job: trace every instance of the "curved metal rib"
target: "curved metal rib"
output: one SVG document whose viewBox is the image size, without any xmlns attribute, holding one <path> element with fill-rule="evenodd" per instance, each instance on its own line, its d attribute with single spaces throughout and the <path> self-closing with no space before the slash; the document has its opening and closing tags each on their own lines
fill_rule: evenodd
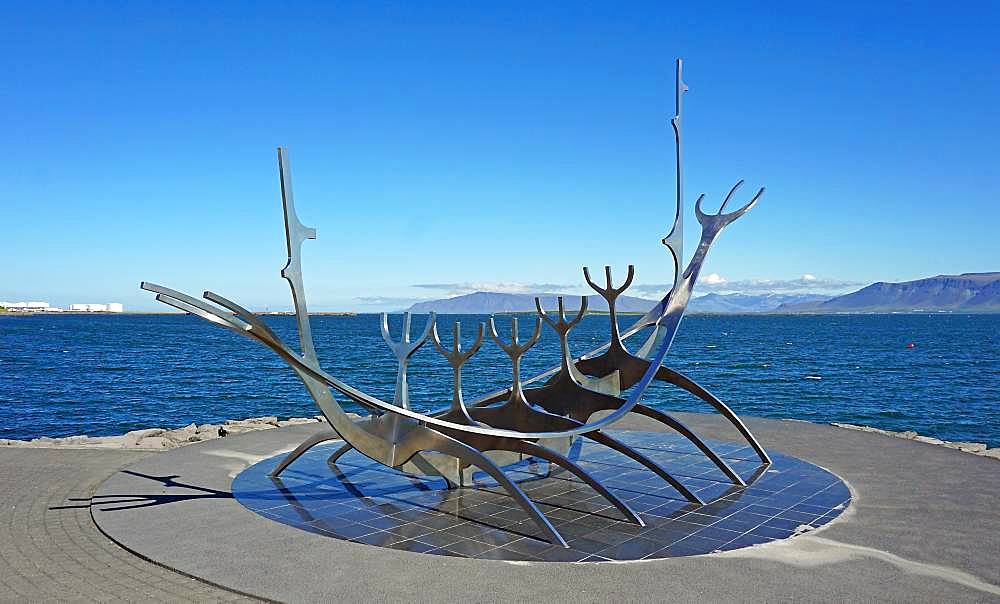
<svg viewBox="0 0 1000 604">
<path fill-rule="evenodd" d="M 704 501 L 658 464 L 625 444 L 601 432 L 597 431 L 585 434 L 583 436 L 617 451 L 638 462 L 661 477 L 669 483 L 687 499 L 693 503 L 704 505 Z"/>
<path fill-rule="evenodd" d="M 763 464 L 772 464 L 771 458 L 743 422 L 726 404 L 706 389 L 691 379 L 677 371 L 664 366 L 658 371 L 658 378 L 680 387 L 711 405 L 731 423 L 742 435 L 754 450 Z"/>
<path fill-rule="evenodd" d="M 630 507 L 579 466 L 564 456 L 556 452 L 529 441 L 519 441 L 521 448 L 521 452 L 544 459 L 565 469 L 590 486 L 621 512 L 631 522 L 641 526 L 646 525 Z"/>
<path fill-rule="evenodd" d="M 465 444 L 440 434 L 441 438 L 435 438 L 434 442 L 425 444 L 420 450 L 427 451 L 435 451 L 458 458 L 468 465 L 474 466 L 490 475 L 520 506 L 533 520 L 552 542 L 567 548 L 569 547 L 566 541 L 539 509 L 516 484 L 507 477 L 500 468 L 479 451 Z"/>
<path fill-rule="evenodd" d="M 332 454 L 328 458 L 326 463 L 335 464 L 339 458 L 354 448 L 348 443 L 346 443 Z"/>
<path fill-rule="evenodd" d="M 289 465 L 295 461 L 310 449 L 318 444 L 332 440 L 337 440 L 341 439 L 340 435 L 334 431 L 325 431 L 316 434 L 308 438 L 299 445 L 282 460 L 269 474 L 270 477 L 277 478 Z"/>
<path fill-rule="evenodd" d="M 735 484 L 742 486 L 748 485 L 739 475 L 698 436 L 685 425 L 674 417 L 645 405 L 640 404 L 633 409 L 634 413 L 645 416 L 668 426 L 686 438 L 692 443 L 707 457 Z"/>
</svg>

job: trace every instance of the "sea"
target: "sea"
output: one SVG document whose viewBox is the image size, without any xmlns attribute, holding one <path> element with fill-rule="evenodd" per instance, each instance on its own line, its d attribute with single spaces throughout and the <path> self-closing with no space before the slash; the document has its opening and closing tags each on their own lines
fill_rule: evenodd
<svg viewBox="0 0 1000 604">
<path fill-rule="evenodd" d="M 911 430 L 945 440 L 981 442 L 1000 447 L 1000 315 L 939 314 L 802 315 L 694 315 L 685 317 L 665 363 L 701 383 L 741 415 L 823 422 L 846 422 L 897 431 Z M 0 438 L 17 439 L 79 435 L 113 435 L 148 427 L 174 427 L 258 416 L 297 417 L 319 413 L 294 373 L 268 348 L 191 316 L 176 314 L 73 315 L 0 316 Z M 380 334 L 378 314 L 351 316 L 312 316 L 312 328 L 321 364 L 330 373 L 372 395 L 392 401 L 397 364 Z M 430 342 L 413 354 L 408 375 L 412 408 L 428 412 L 448 405 L 452 395 L 452 370 Z M 486 332 L 481 349 L 463 369 L 463 389 L 467 400 L 511 384 L 511 363 Z M 712 412 L 710 407 L 674 386 L 653 383 L 643 402 L 667 410 Z M 608 340 L 608 315 L 588 315 L 569 335 L 573 354 L 581 354 Z M 523 357 L 521 374 L 527 376 L 559 362 L 558 342 L 552 329 L 543 325 L 541 340 Z M 454 322 L 461 321 L 463 345 L 470 346 L 486 316 L 438 316 L 439 332 L 446 346 L 451 345 Z M 266 316 L 265 321 L 294 348 L 299 343 L 293 316 Z M 535 317 L 525 314 L 518 317 L 521 342 L 530 337 Z M 511 316 L 497 316 L 499 334 L 510 338 Z M 422 332 L 426 315 L 413 317 L 413 338 Z M 401 316 L 390 316 L 392 336 L 400 338 Z M 619 322 L 626 327 L 636 318 L 624 315 Z M 345 409 L 359 411 L 352 403 L 340 400 Z M 634 351 L 641 340 L 628 342 Z"/>
</svg>

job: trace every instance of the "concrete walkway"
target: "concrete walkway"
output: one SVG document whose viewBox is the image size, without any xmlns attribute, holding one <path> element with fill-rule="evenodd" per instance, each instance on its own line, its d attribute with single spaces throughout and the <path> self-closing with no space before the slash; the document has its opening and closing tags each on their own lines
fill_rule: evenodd
<svg viewBox="0 0 1000 604">
<path fill-rule="evenodd" d="M 155 454 L 110 450 L 71 450 L 2 448 L 0 452 L 0 601 L 7 602 L 141 602 L 167 602 L 178 601 L 217 602 L 254 601 L 148 562 L 124 550 L 103 535 L 92 521 L 89 499 L 99 484 L 120 468 Z"/>
<path fill-rule="evenodd" d="M 848 481 L 857 496 L 845 516 L 823 531 L 764 546 L 705 556 L 636 563 L 571 564 L 549 563 L 523 564 L 457 559 L 393 551 L 316 536 L 268 521 L 245 510 L 213 520 L 212 528 L 236 522 L 248 539 L 276 535 L 271 547 L 216 553 L 215 567 L 174 565 L 220 584 L 286 601 L 568 601 L 575 602 L 642 601 L 656 602 L 775 601 L 1000 602 L 1000 462 L 924 443 L 806 423 L 752 419 L 747 422 L 767 448 L 789 453 L 830 469 Z M 315 426 L 296 426 L 193 445 L 166 454 L 26 449 L 0 450 L 0 600 L 226 601 L 239 596 L 151 564 L 117 547 L 97 530 L 91 519 L 88 499 L 103 480 L 133 462 L 153 473 L 173 473 L 208 488 L 227 488 L 226 477 L 257 458 L 294 445 Z M 678 414 L 704 437 L 736 441 L 737 434 L 715 416 Z M 137 514 L 133 519 L 163 535 L 166 527 L 156 526 L 176 504 L 146 508 L 155 514 Z M 642 419 L 622 421 L 616 428 L 654 430 L 652 423 Z M 244 565 L 228 584 L 223 566 Z M 189 462 L 214 459 L 219 470 Z M 234 501 L 220 499 L 204 503 L 238 506 Z M 192 532 L 197 522 L 175 528 Z M 295 550 L 311 553 L 300 558 L 289 553 Z"/>
</svg>

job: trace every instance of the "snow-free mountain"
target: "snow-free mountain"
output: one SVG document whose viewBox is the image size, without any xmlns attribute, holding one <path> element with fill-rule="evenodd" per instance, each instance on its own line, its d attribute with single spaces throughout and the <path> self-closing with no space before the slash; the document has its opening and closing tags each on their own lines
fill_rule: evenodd
<svg viewBox="0 0 1000 604">
<path fill-rule="evenodd" d="M 420 302 L 413 305 L 407 310 L 412 313 L 427 313 L 432 311 L 441 314 L 486 314 L 520 312 L 535 312 L 534 298 L 538 296 L 544 309 L 553 309 L 558 307 L 557 299 L 561 294 L 550 293 L 532 294 L 520 294 L 489 292 L 476 292 L 451 298 Z M 647 312 L 657 301 L 627 296 L 622 296 L 618 299 L 616 309 L 622 312 Z M 607 310 L 607 306 L 603 298 L 592 294 L 588 299 L 588 309 L 596 311 Z M 565 307 L 569 309 L 579 309 L 581 297 L 576 295 L 563 295 Z"/>
<path fill-rule="evenodd" d="M 967 312 L 1000 312 L 1000 272 L 945 275 L 901 283 L 875 283 L 852 293 L 834 297 L 812 294 L 722 294 L 712 293 L 692 298 L 687 309 L 694 313 L 718 313 L 727 314 L 775 312 L 780 313 L 836 313 L 946 311 Z M 407 309 L 413 313 L 436 312 L 440 314 L 482 314 L 531 312 L 535 310 L 534 297 L 539 296 L 544 309 L 556 309 L 558 293 L 524 294 L 477 292 L 450 298 L 418 302 Z M 623 296 L 618 299 L 617 309 L 621 312 L 642 313 L 650 309 L 657 300 Z M 592 295 L 588 297 L 589 310 L 597 312 L 606 311 L 608 307 L 602 298 Z M 564 295 L 567 310 L 579 308 L 580 296 Z"/>
<path fill-rule="evenodd" d="M 852 293 L 836 297 L 826 301 L 785 304 L 778 308 L 779 312 L 832 313 L 845 312 L 903 312 L 926 311 L 991 312 L 1000 312 L 1000 272 L 984 273 L 966 273 L 958 275 L 943 275 L 900 283 L 879 282 Z"/>
<path fill-rule="evenodd" d="M 557 308 L 557 294 L 552 293 L 534 294 L 517 294 L 486 292 L 478 292 L 450 298 L 416 303 L 409 308 L 409 312 L 417 314 L 433 311 L 442 314 L 486 314 L 520 312 L 531 312 L 535 310 L 534 298 L 537 294 L 545 310 Z M 783 304 L 809 302 L 828 299 L 824 296 L 791 294 L 765 294 L 759 295 L 737 294 L 713 294 L 692 298 L 688 308 L 690 312 L 721 313 L 748 313 L 773 311 Z M 619 312 L 642 313 L 649 310 L 658 300 L 622 296 L 618 299 L 616 308 Z M 588 309 L 599 312 L 607 310 L 606 302 L 600 296 L 592 295 L 588 297 Z M 566 309 L 579 309 L 580 295 L 563 295 Z"/>
</svg>

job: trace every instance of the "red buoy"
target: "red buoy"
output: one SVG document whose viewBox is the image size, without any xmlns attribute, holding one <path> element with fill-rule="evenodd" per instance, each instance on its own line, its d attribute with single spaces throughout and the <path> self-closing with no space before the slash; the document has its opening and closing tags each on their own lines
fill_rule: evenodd
<svg viewBox="0 0 1000 604">
<path fill-rule="evenodd" d="M 912 342 L 911 342 L 907 344 L 907 349 L 914 349 L 916 345 Z"/>
</svg>

